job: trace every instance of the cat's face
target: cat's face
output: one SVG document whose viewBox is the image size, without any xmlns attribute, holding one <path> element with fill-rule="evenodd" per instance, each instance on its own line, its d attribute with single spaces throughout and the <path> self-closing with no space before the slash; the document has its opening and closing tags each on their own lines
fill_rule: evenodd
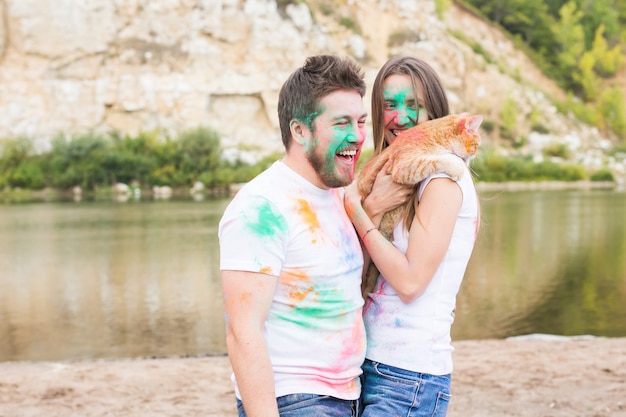
<svg viewBox="0 0 626 417">
<path fill-rule="evenodd" d="M 481 115 L 472 115 L 468 113 L 463 113 L 458 116 L 458 131 L 462 139 L 461 141 L 455 142 L 453 143 L 454 153 L 464 158 L 463 159 L 468 160 L 475 156 L 478 150 L 481 141 L 481 137 L 479 131 L 480 124 L 482 123 L 483 119 Z"/>
</svg>

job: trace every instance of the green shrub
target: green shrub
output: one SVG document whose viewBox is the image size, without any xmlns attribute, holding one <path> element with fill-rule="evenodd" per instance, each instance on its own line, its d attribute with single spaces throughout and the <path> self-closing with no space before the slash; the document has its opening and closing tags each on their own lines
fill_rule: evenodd
<svg viewBox="0 0 626 417">
<path fill-rule="evenodd" d="M 318 8 L 321 13 L 326 16 L 330 16 L 335 12 L 336 8 L 334 5 L 326 2 L 321 2 L 318 6 Z"/>
<path fill-rule="evenodd" d="M 451 7 L 451 1 L 449 0 L 435 0 L 435 7 L 437 15 L 441 21 L 442 20 L 443 20 L 445 16 L 446 11 Z"/>
<path fill-rule="evenodd" d="M 70 140 L 62 136 L 57 136 L 52 142 L 52 150 L 47 156 L 44 171 L 51 186 L 58 188 L 65 189 L 78 185 L 87 190 L 93 190 L 99 185 L 106 183 L 107 173 L 102 163 L 105 151 L 110 145 L 110 138 L 100 134 L 86 133 L 75 137 Z"/>
<path fill-rule="evenodd" d="M 570 181 L 575 181 L 584 179 L 586 174 L 584 167 L 576 164 L 558 163 L 547 161 L 536 163 L 531 160 L 530 157 L 509 157 L 492 152 L 488 152 L 479 155 L 471 161 L 470 165 L 478 181 L 489 182 L 524 181 L 542 181 L 547 180 Z"/>
<path fill-rule="evenodd" d="M 621 137 L 626 138 L 626 101 L 621 90 L 617 87 L 605 89 L 600 98 L 598 107 L 604 121 L 607 126 Z"/>
<path fill-rule="evenodd" d="M 180 149 L 180 160 L 177 168 L 181 176 L 179 179 L 184 185 L 190 185 L 197 181 L 202 176 L 206 178 L 216 178 L 216 173 L 220 166 L 221 149 L 219 136 L 217 132 L 207 127 L 200 127 L 194 129 L 188 130 L 181 133 L 177 141 Z M 204 185 L 211 186 L 214 181 L 209 181 Z"/>
<path fill-rule="evenodd" d="M 387 42 L 387 46 L 391 48 L 393 47 L 400 46 L 408 42 L 413 43 L 420 41 L 419 34 L 416 32 L 405 28 L 403 29 L 395 30 L 390 34 Z"/>
<path fill-rule="evenodd" d="M 481 124 L 481 128 L 485 130 L 488 133 L 492 133 L 494 130 L 496 126 L 496 122 L 495 122 L 492 120 L 483 120 L 483 121 Z"/>
<path fill-rule="evenodd" d="M 607 168 L 603 168 L 593 172 L 590 176 L 590 180 L 599 182 L 608 181 L 612 182 L 615 181 L 614 175 L 613 174 L 611 170 Z"/>
<path fill-rule="evenodd" d="M 558 157 L 566 159 L 570 156 L 570 151 L 567 145 L 562 143 L 550 143 L 543 148 L 543 155 L 550 157 Z"/>
<path fill-rule="evenodd" d="M 44 175 L 39 165 L 33 162 L 22 162 L 14 169 L 12 171 L 8 177 L 7 186 L 38 190 L 43 189 L 45 186 Z"/>
<path fill-rule="evenodd" d="M 576 181 L 585 179 L 586 176 L 586 172 L 583 166 L 579 165 L 566 163 L 562 164 L 549 161 L 544 161 L 535 165 L 533 171 L 533 175 L 531 179 L 541 181 L 545 180 L 568 181 Z"/>
<path fill-rule="evenodd" d="M 517 129 L 517 104 L 513 98 L 509 97 L 505 101 L 502 108 L 500 113 L 500 117 L 502 121 L 502 125 L 503 129 L 509 132 L 515 132 Z"/>
<path fill-rule="evenodd" d="M 532 125 L 531 130 L 538 133 L 542 134 L 546 134 L 550 133 L 550 129 L 541 123 L 537 122 Z"/>
<path fill-rule="evenodd" d="M 361 34 L 362 32 L 361 28 L 356 20 L 355 20 L 351 17 L 346 16 L 342 16 L 339 20 L 339 24 L 345 27 L 350 30 L 356 34 Z"/>
</svg>

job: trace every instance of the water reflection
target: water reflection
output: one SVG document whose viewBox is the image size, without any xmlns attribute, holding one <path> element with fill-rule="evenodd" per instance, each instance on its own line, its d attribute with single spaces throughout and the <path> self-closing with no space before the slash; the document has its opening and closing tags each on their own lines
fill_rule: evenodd
<svg viewBox="0 0 626 417">
<path fill-rule="evenodd" d="M 223 352 L 223 317 L 219 292 L 216 226 L 224 206 L 220 204 L 182 203 L 168 202 L 145 204 L 37 204 L 3 207 L 0 246 L 2 255 L 0 287 L 0 360 L 53 360 L 67 358 L 194 354 Z"/>
<path fill-rule="evenodd" d="M 482 194 L 484 223 L 458 299 L 457 317 L 452 336 L 457 339 L 502 337 L 535 332 L 571 335 L 578 334 L 592 334 L 610 336 L 626 336 L 626 323 L 623 319 L 626 315 L 626 225 L 624 207 L 626 196 L 623 192 L 597 191 L 543 191 Z"/>
<path fill-rule="evenodd" d="M 217 354 L 225 353 L 224 326 L 219 282 L 217 224 L 228 200 L 151 201 L 56 203 L 0 205 L 0 361 Z M 626 336 L 626 194 L 612 191 L 535 191 L 531 192 L 491 192 L 481 194 L 483 218 L 482 229 L 460 293 L 453 336 L 456 340 L 501 337 L 534 332 Z"/>
</svg>

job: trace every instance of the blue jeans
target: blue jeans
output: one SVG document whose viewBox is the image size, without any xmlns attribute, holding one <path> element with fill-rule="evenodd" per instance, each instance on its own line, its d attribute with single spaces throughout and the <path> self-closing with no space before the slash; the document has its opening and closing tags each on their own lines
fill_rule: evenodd
<svg viewBox="0 0 626 417">
<path fill-rule="evenodd" d="M 358 400 L 343 400 L 326 395 L 306 394 L 292 394 L 283 396 L 277 398 L 277 401 L 280 417 L 356 417 L 358 409 Z M 238 417 L 247 417 L 241 400 L 237 399 Z"/>
<path fill-rule="evenodd" d="M 363 367 L 361 405 L 362 409 L 361 417 L 400 416 L 407 417 L 446 417 L 450 396 L 451 374 L 440 376 L 412 372 L 365 359 Z"/>
</svg>

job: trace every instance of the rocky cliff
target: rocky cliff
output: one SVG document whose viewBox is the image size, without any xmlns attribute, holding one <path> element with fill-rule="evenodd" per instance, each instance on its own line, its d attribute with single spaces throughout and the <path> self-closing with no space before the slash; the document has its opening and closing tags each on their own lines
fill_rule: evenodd
<svg viewBox="0 0 626 417">
<path fill-rule="evenodd" d="M 277 93 L 286 76 L 310 54 L 327 53 L 352 56 L 365 67 L 369 86 L 382 63 L 391 55 L 412 54 L 427 60 L 440 73 L 447 88 L 454 112 L 469 111 L 483 114 L 486 120 L 498 127 L 503 106 L 512 102 L 516 105 L 516 135 L 526 138 L 526 151 L 538 153 L 546 143 L 564 142 L 591 165 L 603 164 L 602 150 L 611 143 L 596 130 L 557 112 L 552 100 L 564 96 L 500 31 L 454 4 L 443 13 L 437 13 L 435 0 L 310 0 L 306 1 L 228 0 L 0 0 L 0 138 L 32 136 L 43 149 L 56 134 L 116 130 L 134 135 L 139 131 L 157 129 L 173 135 L 182 129 L 205 125 L 220 132 L 224 147 L 281 150 L 276 113 Z M 486 134 L 486 146 L 498 144 L 497 130 Z M 537 125 L 544 126 L 541 132 L 532 131 Z"/>
</svg>

